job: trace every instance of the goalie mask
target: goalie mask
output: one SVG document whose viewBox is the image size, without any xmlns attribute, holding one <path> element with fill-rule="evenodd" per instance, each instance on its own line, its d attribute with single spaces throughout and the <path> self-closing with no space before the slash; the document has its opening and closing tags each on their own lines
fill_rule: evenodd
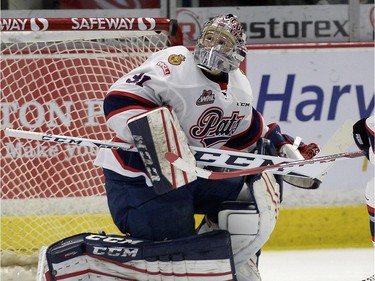
<svg viewBox="0 0 375 281">
<path fill-rule="evenodd" d="M 218 70 L 227 73 L 231 71 L 236 70 L 244 59 L 247 53 L 245 44 L 246 40 L 246 34 L 243 32 L 242 27 L 236 16 L 230 14 L 216 17 L 210 20 L 204 24 L 201 36 L 197 42 L 194 53 L 194 57 L 198 67 L 211 71 L 216 71 Z"/>
</svg>

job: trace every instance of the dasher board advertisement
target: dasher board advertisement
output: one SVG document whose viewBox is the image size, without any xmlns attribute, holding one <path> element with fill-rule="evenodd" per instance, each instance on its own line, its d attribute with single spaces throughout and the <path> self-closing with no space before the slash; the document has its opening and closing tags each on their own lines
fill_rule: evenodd
<svg viewBox="0 0 375 281">
<path fill-rule="evenodd" d="M 247 44 L 286 43 L 303 43 L 312 42 L 316 43 L 348 42 L 350 41 L 350 25 L 348 17 L 349 5 L 318 5 L 312 6 L 273 6 L 263 7 L 225 7 L 195 8 L 178 8 L 176 13 L 178 22 L 182 29 L 184 40 L 184 45 L 194 45 L 200 33 L 202 26 L 207 19 L 216 15 L 232 13 L 238 16 L 248 37 Z M 356 32 L 358 41 L 365 41 L 369 42 L 374 40 L 374 6 L 370 4 L 363 4 L 359 6 L 359 23 Z"/>
<path fill-rule="evenodd" d="M 344 124 L 348 124 L 337 142 L 351 142 L 348 152 L 358 150 L 352 139 L 351 123 L 374 113 L 374 54 L 373 47 L 360 44 L 349 47 L 345 45 L 335 48 L 327 44 L 308 49 L 308 45 L 296 48 L 291 45 L 281 48 L 277 45 L 254 48 L 249 47 L 246 65 L 246 73 L 252 85 L 254 98 L 254 105 L 263 115 L 266 121 L 270 123 L 275 122 L 279 124 L 284 132 L 294 136 L 300 136 L 305 143 L 316 142 L 323 148 L 335 132 Z M 301 195 L 307 198 L 308 203 L 312 203 L 313 197 L 318 194 L 327 193 L 319 198 L 320 202 L 327 200 L 348 204 L 356 202 L 364 202 L 363 192 L 367 184 L 374 175 L 374 165 L 370 164 L 363 158 L 340 161 L 336 162 L 328 172 L 317 192 L 302 192 Z"/>
</svg>

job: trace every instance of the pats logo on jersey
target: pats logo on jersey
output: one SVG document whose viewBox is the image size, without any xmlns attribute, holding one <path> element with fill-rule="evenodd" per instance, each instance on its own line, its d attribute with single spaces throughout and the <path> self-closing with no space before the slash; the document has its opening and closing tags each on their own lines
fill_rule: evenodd
<svg viewBox="0 0 375 281">
<path fill-rule="evenodd" d="M 176 55 L 178 54 L 173 54 L 168 57 L 168 62 L 173 65 L 179 65 L 183 62 L 181 61 L 185 61 L 186 57 L 180 54 Z"/>
<path fill-rule="evenodd" d="M 210 107 L 202 113 L 202 115 L 197 119 L 197 123 L 190 128 L 189 132 L 191 137 L 197 140 L 200 140 L 201 144 L 205 147 L 209 147 L 219 143 L 223 143 L 227 142 L 236 131 L 240 123 L 245 116 L 240 114 L 238 111 L 233 111 L 230 116 L 225 116 L 223 109 L 216 107 Z"/>
<path fill-rule="evenodd" d="M 214 103 L 215 99 L 215 95 L 212 92 L 212 90 L 204 90 L 200 97 L 197 99 L 196 104 L 197 105 L 203 105 L 210 104 Z"/>
</svg>

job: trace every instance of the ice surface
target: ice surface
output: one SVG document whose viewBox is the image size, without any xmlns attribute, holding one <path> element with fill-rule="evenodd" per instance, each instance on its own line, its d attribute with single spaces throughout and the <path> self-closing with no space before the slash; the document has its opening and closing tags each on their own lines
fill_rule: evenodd
<svg viewBox="0 0 375 281">
<path fill-rule="evenodd" d="M 260 258 L 260 262 L 259 266 L 262 277 L 262 281 L 362 281 L 374 274 L 374 251 L 372 248 L 336 249 L 312 250 L 269 251 L 263 251 Z M 9 271 L 7 276 L 2 275 L 1 281 L 36 281 L 35 276 L 36 272 L 34 268 L 13 267 L 11 275 Z M 2 268 L 3 274 L 6 269 Z"/>
<path fill-rule="evenodd" d="M 367 248 L 361 249 L 357 248 L 355 249 L 335 249 L 313 250 L 270 251 L 263 251 L 260 258 L 260 262 L 259 266 L 262 277 L 262 281 L 359 281 L 364 280 L 374 274 L 374 248 Z"/>
</svg>

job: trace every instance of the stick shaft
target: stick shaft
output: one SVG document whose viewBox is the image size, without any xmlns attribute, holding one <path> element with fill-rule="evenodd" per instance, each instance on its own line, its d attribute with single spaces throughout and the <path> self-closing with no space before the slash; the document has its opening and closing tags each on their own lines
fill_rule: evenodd
<svg viewBox="0 0 375 281">
<path fill-rule="evenodd" d="M 196 147 L 190 147 L 195 154 L 198 163 L 204 165 L 208 165 L 220 167 L 224 167 L 236 169 L 236 171 L 226 172 L 214 172 L 198 168 L 197 166 L 192 167 L 185 165 L 184 160 L 175 155 L 168 153 L 167 160 L 186 172 L 194 173 L 201 177 L 215 179 L 229 178 L 260 173 L 263 171 L 270 171 L 280 174 L 288 174 L 283 172 L 294 168 L 302 167 L 313 164 L 311 167 L 315 165 L 329 166 L 335 161 L 339 159 L 352 158 L 363 156 L 363 151 L 353 152 L 348 152 L 322 156 L 315 157 L 308 160 L 297 160 L 278 157 L 254 154 L 249 153 L 208 148 Z M 89 139 L 68 136 L 64 136 L 10 129 L 5 129 L 6 136 L 11 137 L 22 138 L 41 141 L 53 142 L 63 144 L 69 144 L 100 148 L 118 149 L 127 151 L 136 152 L 137 148 L 130 144 L 125 143 L 111 142 Z M 309 177 L 308 173 L 305 172 L 300 174 Z"/>
<path fill-rule="evenodd" d="M 347 152 L 329 155 L 326 155 L 306 160 L 299 160 L 292 162 L 280 163 L 266 166 L 262 166 L 257 168 L 253 168 L 236 171 L 230 172 L 214 172 L 208 177 L 211 179 L 220 179 L 257 174 L 264 171 L 275 172 L 282 172 L 291 168 L 296 168 L 296 172 L 300 166 L 301 167 L 308 165 L 319 165 L 327 163 L 332 163 L 328 165 L 327 169 L 331 167 L 333 162 L 337 160 L 350 159 L 352 158 L 363 157 L 364 155 L 363 151 L 357 151 L 353 152 Z"/>
<path fill-rule="evenodd" d="M 109 142 L 97 140 L 83 138 L 66 136 L 47 134 L 38 132 L 31 132 L 27 131 L 17 130 L 6 128 L 5 131 L 5 135 L 8 137 L 12 137 L 43 141 L 59 143 L 66 144 L 73 144 L 81 146 L 93 147 L 102 148 L 118 149 L 122 150 L 131 151 L 137 151 L 136 147 L 127 143 Z"/>
<path fill-rule="evenodd" d="M 209 165 L 219 167 L 238 169 L 242 169 L 260 166 L 265 163 L 271 163 L 273 164 L 286 161 L 291 161 L 294 159 L 289 159 L 271 156 L 255 154 L 245 152 L 219 149 L 191 146 L 189 147 L 196 158 L 197 162 L 203 165 Z M 100 148 L 119 149 L 127 151 L 136 152 L 138 151 L 136 147 L 127 143 L 110 142 L 69 136 L 55 135 L 37 132 L 33 132 L 10 129 L 5 129 L 6 136 L 11 137 L 21 138 L 42 141 L 53 142 L 63 144 L 67 144 L 92 147 Z"/>
<path fill-rule="evenodd" d="M 166 159 L 174 165 L 188 173 L 193 173 L 200 177 L 208 179 L 223 179 L 257 174 L 266 171 L 279 174 L 287 174 L 289 171 L 304 176 L 312 178 L 318 178 L 315 170 L 313 171 L 306 170 L 305 166 L 310 165 L 310 169 L 316 165 L 330 166 L 333 161 L 351 158 L 355 158 L 364 156 L 363 151 L 357 151 L 355 152 L 347 152 L 317 157 L 306 160 L 296 160 L 262 166 L 227 172 L 218 172 L 207 170 L 194 166 L 189 165 L 180 157 L 173 153 L 166 153 Z"/>
</svg>

